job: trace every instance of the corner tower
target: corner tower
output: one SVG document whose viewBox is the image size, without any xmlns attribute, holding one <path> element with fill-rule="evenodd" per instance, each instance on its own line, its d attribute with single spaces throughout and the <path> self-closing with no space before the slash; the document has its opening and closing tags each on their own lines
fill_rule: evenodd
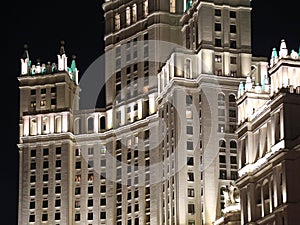
<svg viewBox="0 0 300 225">
<path fill-rule="evenodd" d="M 20 122 L 19 126 L 20 130 L 19 151 L 20 168 L 19 187 L 19 225 L 24 224 L 41 224 L 48 221 L 53 221 L 60 224 L 72 224 L 72 210 L 73 204 L 70 203 L 72 198 L 72 191 L 69 179 L 73 179 L 72 172 L 69 168 L 72 162 L 73 138 L 72 131 L 73 127 L 72 123 L 73 111 L 78 109 L 79 96 L 78 79 L 78 73 L 74 58 L 70 69 L 67 65 L 67 57 L 62 43 L 58 57 L 58 63 L 49 63 L 43 64 L 38 60 L 36 64 L 33 64 L 29 57 L 27 46 L 25 46 L 24 54 L 21 60 L 21 73 L 18 78 L 20 91 Z"/>
</svg>

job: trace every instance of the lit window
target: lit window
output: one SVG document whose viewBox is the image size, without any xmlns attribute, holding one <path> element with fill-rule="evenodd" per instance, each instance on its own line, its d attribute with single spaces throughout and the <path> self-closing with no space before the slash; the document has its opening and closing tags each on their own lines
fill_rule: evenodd
<svg viewBox="0 0 300 225">
<path fill-rule="evenodd" d="M 221 63 L 222 61 L 222 56 L 220 55 L 216 55 L 215 58 L 215 62 L 217 63 Z"/>
<path fill-rule="evenodd" d="M 147 16 L 148 14 L 148 0 L 144 0 L 143 3 L 143 8 L 144 16 Z"/>
<path fill-rule="evenodd" d="M 188 191 L 188 197 L 194 197 L 195 196 L 195 192 L 193 188 L 190 188 L 186 191 Z"/>
<path fill-rule="evenodd" d="M 185 64 L 185 77 L 188 78 L 192 78 L 192 63 L 190 59 L 186 59 Z"/>
<path fill-rule="evenodd" d="M 120 30 L 120 15 L 121 14 L 117 13 L 115 15 L 115 28 L 116 30 Z"/>
<path fill-rule="evenodd" d="M 227 179 L 227 171 L 225 170 L 220 170 L 220 179 Z"/>
<path fill-rule="evenodd" d="M 188 119 L 192 119 L 193 117 L 192 110 L 188 109 L 187 111 L 186 109 L 186 118 Z"/>
<path fill-rule="evenodd" d="M 128 8 L 127 6 L 126 11 L 126 24 L 128 27 L 131 23 L 131 12 L 129 11 L 131 11 L 129 6 Z"/>
<path fill-rule="evenodd" d="M 41 100 L 40 102 L 40 106 L 43 107 L 47 106 L 46 105 L 46 100 Z"/>
<path fill-rule="evenodd" d="M 137 20 L 137 6 L 135 3 L 132 7 L 132 21 L 134 24 Z"/>
<path fill-rule="evenodd" d="M 171 13 L 175 13 L 176 11 L 176 0 L 170 0 L 170 11 Z"/>
</svg>

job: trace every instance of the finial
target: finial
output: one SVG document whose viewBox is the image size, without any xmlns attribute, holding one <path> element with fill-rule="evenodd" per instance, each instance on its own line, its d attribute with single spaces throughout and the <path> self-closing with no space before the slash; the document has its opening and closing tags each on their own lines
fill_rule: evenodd
<svg viewBox="0 0 300 225">
<path fill-rule="evenodd" d="M 29 59 L 28 46 L 27 44 L 24 44 L 24 52 L 22 58 L 22 59 L 26 60 L 24 59 Z"/>
<path fill-rule="evenodd" d="M 65 49 L 64 48 L 65 42 L 62 40 L 60 43 L 61 45 L 59 54 L 61 55 L 65 54 Z"/>
<path fill-rule="evenodd" d="M 287 47 L 286 43 L 284 39 L 281 40 L 279 55 L 282 59 L 283 58 L 287 57 L 288 53 Z"/>
</svg>

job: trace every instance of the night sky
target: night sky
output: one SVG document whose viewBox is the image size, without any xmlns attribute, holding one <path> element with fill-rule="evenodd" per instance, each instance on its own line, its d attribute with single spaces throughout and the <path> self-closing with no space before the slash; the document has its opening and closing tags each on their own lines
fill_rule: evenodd
<svg viewBox="0 0 300 225">
<path fill-rule="evenodd" d="M 20 58 L 23 53 L 23 45 L 28 43 L 30 56 L 34 64 L 38 58 L 45 63 L 49 61 L 56 62 L 61 40 L 65 41 L 66 54 L 70 57 L 74 54 L 77 58 L 77 66 L 82 74 L 94 60 L 103 54 L 103 23 L 101 1 L 90 0 L 86 1 L 57 0 L 47 1 L 29 1 L 11 0 L 6 7 L 2 7 L 3 15 L 2 37 L 6 39 L 1 45 L 2 51 L 1 80 L 2 85 L 1 92 L 2 100 L 1 114 L 2 126 L 1 143 L 2 163 L 0 163 L 1 179 L 2 208 L 1 224 L 13 225 L 17 223 L 18 183 L 18 150 L 17 146 L 18 140 L 18 84 L 17 77 L 20 72 Z M 288 49 L 298 50 L 300 45 L 299 12 L 296 1 L 292 0 L 278 1 L 252 0 L 252 36 L 253 56 L 270 57 L 272 47 L 279 48 L 280 41 L 284 38 L 287 42 Z"/>
</svg>

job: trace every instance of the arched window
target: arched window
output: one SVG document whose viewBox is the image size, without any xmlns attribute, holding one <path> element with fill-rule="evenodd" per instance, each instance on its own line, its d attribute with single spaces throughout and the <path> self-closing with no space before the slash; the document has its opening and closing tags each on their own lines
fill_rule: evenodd
<svg viewBox="0 0 300 225">
<path fill-rule="evenodd" d="M 231 94 L 229 96 L 229 102 L 231 103 L 235 103 L 236 99 L 235 100 L 235 95 Z"/>
<path fill-rule="evenodd" d="M 222 148 L 226 148 L 226 144 L 225 140 L 220 140 L 219 143 L 219 147 Z"/>
<path fill-rule="evenodd" d="M 237 147 L 237 142 L 235 140 L 231 140 L 233 141 L 230 141 L 230 148 L 236 149 Z"/>
<path fill-rule="evenodd" d="M 185 64 L 185 78 L 192 78 L 192 63 L 191 59 L 186 59 Z"/>
<path fill-rule="evenodd" d="M 61 116 L 57 116 L 55 119 L 55 131 L 56 133 L 60 133 L 62 129 Z"/>
<path fill-rule="evenodd" d="M 93 132 L 94 130 L 94 119 L 95 118 L 92 117 L 88 118 L 88 122 L 87 120 L 88 124 L 88 132 Z"/>
<path fill-rule="evenodd" d="M 102 116 L 100 119 L 100 130 L 105 130 L 106 128 L 106 121 L 105 116 Z"/>
<path fill-rule="evenodd" d="M 80 134 L 82 131 L 82 127 L 81 120 L 82 119 L 78 118 L 74 120 L 74 133 L 76 134 Z"/>
<path fill-rule="evenodd" d="M 134 24 L 137 20 L 137 5 L 135 4 L 133 4 L 132 9 L 132 21 Z"/>
<path fill-rule="evenodd" d="M 219 93 L 218 96 L 218 101 L 224 102 L 225 100 L 225 95 L 223 93 Z"/>
<path fill-rule="evenodd" d="M 35 118 L 34 118 L 30 120 L 30 135 L 36 135 L 37 133 L 37 123 Z"/>
<path fill-rule="evenodd" d="M 131 12 L 130 7 L 127 7 L 126 10 L 126 24 L 128 27 L 131 23 Z"/>
<path fill-rule="evenodd" d="M 43 118 L 42 125 L 42 133 L 45 134 L 49 133 L 49 119 L 50 118 L 47 117 Z"/>
</svg>

